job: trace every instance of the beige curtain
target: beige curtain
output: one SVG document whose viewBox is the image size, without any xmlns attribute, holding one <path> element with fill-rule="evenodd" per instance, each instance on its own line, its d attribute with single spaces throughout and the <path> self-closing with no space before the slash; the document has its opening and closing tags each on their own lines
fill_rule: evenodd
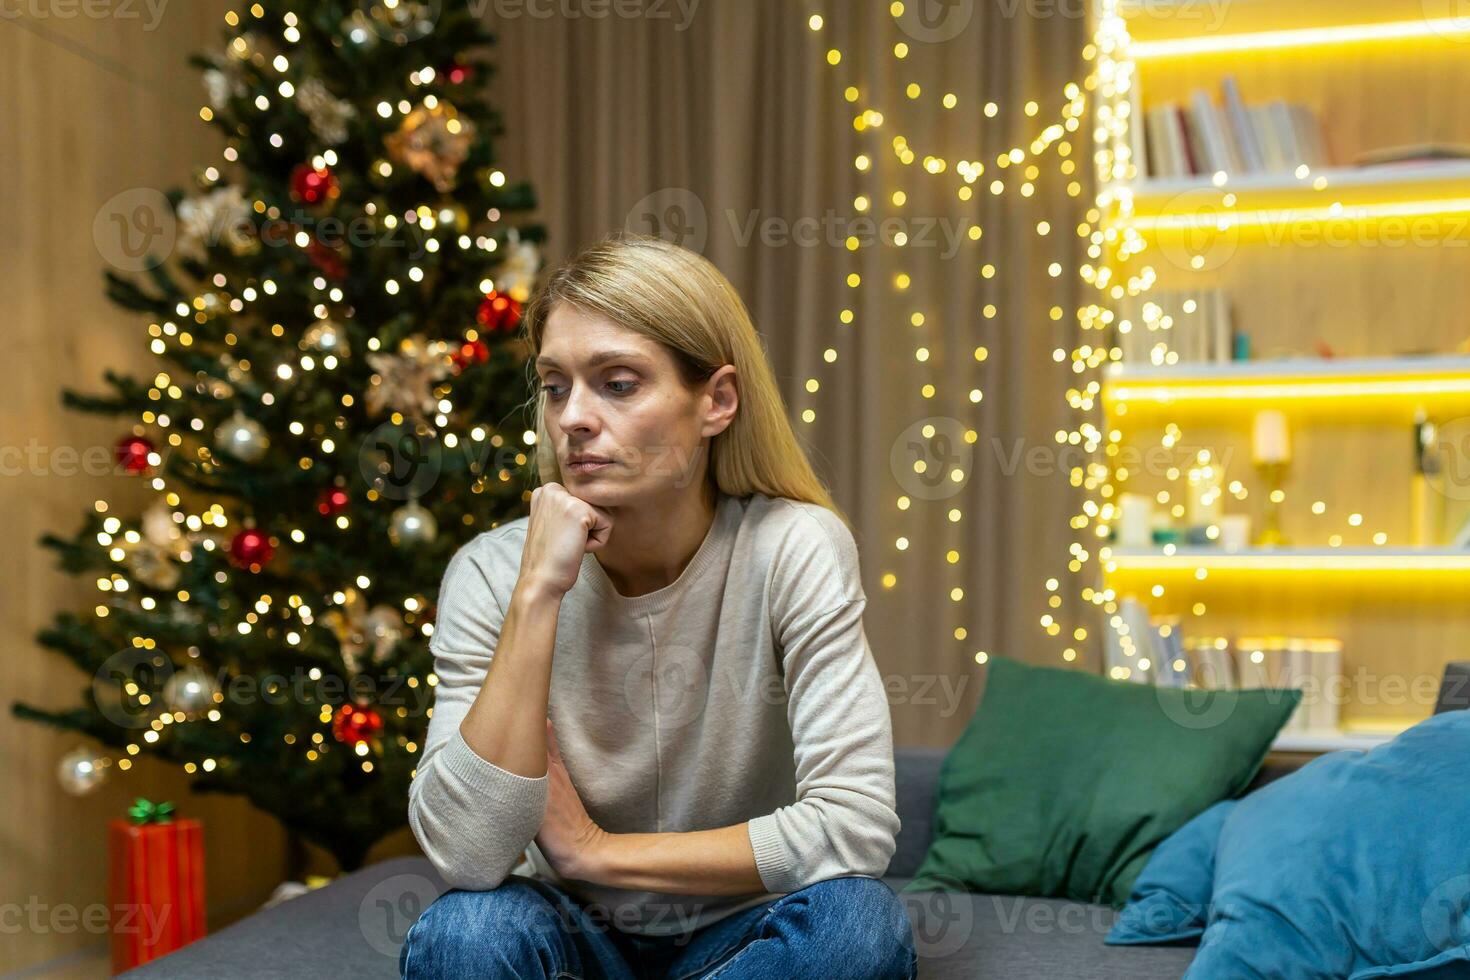
<svg viewBox="0 0 1470 980">
<path fill-rule="evenodd" d="M 735 282 L 762 332 L 795 419 L 810 408 L 815 421 L 796 423 L 857 533 L 869 606 L 865 627 L 889 689 L 898 743 L 948 745 L 967 721 L 982 687 L 977 652 L 1061 666 L 1078 619 L 1067 562 L 1075 500 L 1054 434 L 1073 425 L 1063 394 L 1075 375 L 1051 353 L 1075 347 L 1075 310 L 1086 298 L 1076 273 L 1084 244 L 1075 233 L 1090 200 L 1090 134 L 1066 132 L 1075 172 L 1062 175 L 1056 143 L 1039 156 L 1033 197 L 1020 193 L 1033 138 L 1061 118 L 1068 82 L 1081 84 L 1086 27 L 1076 5 L 920 0 L 896 19 L 887 3 L 702 0 L 688 17 L 676 2 L 646 3 L 640 16 L 618 16 L 627 5 L 492 4 L 486 14 L 500 37 L 498 103 L 505 112 L 504 166 L 538 186 L 552 262 L 614 229 L 656 230 L 703 252 Z M 959 199 L 961 160 L 985 164 L 970 201 Z M 883 112 L 882 125 L 857 132 L 853 118 L 869 107 Z M 1017 145 L 1029 154 L 1022 166 L 1001 169 L 995 159 Z M 919 457 L 944 478 L 936 486 L 912 472 Z M 904 247 L 876 243 L 884 228 L 909 234 Z M 868 195 L 873 229 L 858 223 L 857 195 Z M 893 151 L 900 134 L 917 156 L 906 166 Z M 1060 609 L 1048 606 L 1047 579 L 1059 579 Z M 1048 613 L 1065 629 L 1049 637 L 1040 620 Z M 948 165 L 939 175 L 924 170 L 930 154 Z M 844 247 L 850 233 L 865 243 L 856 253 Z M 854 166 L 860 152 L 873 161 L 865 173 Z M 984 232 L 977 243 L 966 232 L 977 221 Z M 998 197 L 988 187 L 997 176 L 1006 186 Z"/>
</svg>

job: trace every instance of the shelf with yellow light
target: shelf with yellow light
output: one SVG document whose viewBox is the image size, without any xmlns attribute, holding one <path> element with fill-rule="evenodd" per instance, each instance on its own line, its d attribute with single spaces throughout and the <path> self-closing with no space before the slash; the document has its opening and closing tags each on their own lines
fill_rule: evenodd
<svg viewBox="0 0 1470 980">
<path fill-rule="evenodd" d="M 1144 236 L 1208 233 L 1212 238 L 1205 247 L 1218 250 L 1236 241 L 1298 245 L 1298 239 L 1281 237 L 1287 230 L 1324 226 L 1344 230 L 1414 220 L 1399 232 L 1407 244 L 1470 240 L 1470 161 L 1448 160 L 1311 171 L 1303 166 L 1295 173 L 1268 173 L 1144 179 L 1130 185 L 1133 212 L 1128 223 Z M 1334 244 L 1333 239 L 1315 236 L 1304 244 Z M 1371 244 L 1393 244 L 1375 235 Z"/>
<path fill-rule="evenodd" d="M 1305 592 L 1320 597 L 1335 595 L 1349 605 L 1403 601 L 1407 596 L 1422 604 L 1463 603 L 1470 580 L 1470 550 L 1445 547 L 1282 547 L 1227 551 L 1215 547 L 1169 547 L 1173 549 L 1114 549 L 1100 557 L 1105 580 L 1119 595 L 1168 596 L 1178 603 L 1212 596 L 1214 605 L 1233 596 L 1257 601 L 1263 588 L 1285 593 Z"/>
<path fill-rule="evenodd" d="M 1142 421 L 1166 412 L 1170 418 L 1233 415 L 1248 416 L 1264 408 L 1280 409 L 1293 414 L 1385 419 L 1397 422 L 1412 420 L 1420 409 L 1431 415 L 1470 412 L 1470 355 L 1431 355 L 1381 358 L 1342 358 L 1290 359 L 1166 365 L 1114 364 L 1105 372 L 1101 398 L 1112 422 Z"/>
<path fill-rule="evenodd" d="M 1118 6 L 1134 42 L 1128 53 L 1135 61 L 1249 54 L 1272 56 L 1278 52 L 1351 47 L 1410 45 L 1428 40 L 1470 40 L 1470 18 L 1456 17 L 1453 3 L 1408 2 L 1380 0 L 1236 0 L 1224 5 L 1204 4 L 1191 0 L 1126 0 Z"/>
<path fill-rule="evenodd" d="M 1308 351 L 1323 340 L 1353 357 L 1276 359 L 1215 364 L 1105 364 L 1095 377 L 1107 438 L 1099 446 L 1151 444 L 1156 426 L 1179 424 L 1202 445 L 1232 448 L 1262 409 L 1279 409 L 1311 432 L 1298 455 L 1299 473 L 1336 495 L 1330 510 L 1373 514 L 1395 541 L 1406 541 L 1408 464 L 1389 467 L 1421 408 L 1432 418 L 1470 417 L 1470 357 L 1461 355 L 1377 356 L 1387 348 L 1454 352 L 1467 334 L 1454 312 L 1467 302 L 1455 247 L 1470 240 L 1470 161 L 1449 159 L 1360 167 L 1350 161 L 1396 147 L 1470 144 L 1470 111 L 1456 93 L 1470 76 L 1470 18 L 1454 17 L 1453 5 L 1409 0 L 1245 0 L 1206 5 L 1187 0 L 1126 0 L 1115 8 L 1129 37 L 1118 44 L 1117 21 L 1099 20 L 1100 82 L 1122 77 L 1128 84 L 1098 94 L 1113 103 L 1112 124 L 1099 129 L 1095 258 L 1113 301 L 1126 289 L 1219 289 L 1230 298 L 1233 317 L 1263 351 Z M 1299 513 L 1285 523 L 1304 544 L 1230 551 L 1211 546 L 1125 549 L 1101 539 L 1081 543 L 1097 576 L 1090 599 L 1103 605 L 1134 597 L 1155 617 L 1178 619 L 1186 633 L 1239 637 L 1266 630 L 1290 636 L 1330 636 L 1342 642 L 1345 674 L 1378 681 L 1440 676 L 1444 661 L 1470 641 L 1470 550 L 1366 545 L 1370 531 L 1307 524 Z M 1132 111 L 1187 104 L 1202 90 L 1218 104 L 1228 77 L 1249 106 L 1278 101 L 1307 107 L 1323 121 L 1333 168 L 1135 180 L 1129 172 Z M 1342 705 L 1342 729 L 1283 732 L 1273 750 L 1310 753 L 1379 745 L 1428 714 L 1428 705 L 1355 690 Z M 1363 547 L 1326 547 L 1329 530 L 1361 535 Z M 1258 522 L 1260 493 L 1242 508 Z"/>
<path fill-rule="evenodd" d="M 1176 547 L 1171 549 L 1114 549 L 1104 563 L 1106 571 L 1157 574 L 1173 572 L 1193 573 L 1200 568 L 1212 573 L 1238 570 L 1324 573 L 1373 571 L 1414 573 L 1455 571 L 1470 574 L 1470 550 L 1444 547 L 1405 548 L 1383 547 L 1289 547 L 1259 548 L 1231 551 L 1210 547 Z"/>
</svg>

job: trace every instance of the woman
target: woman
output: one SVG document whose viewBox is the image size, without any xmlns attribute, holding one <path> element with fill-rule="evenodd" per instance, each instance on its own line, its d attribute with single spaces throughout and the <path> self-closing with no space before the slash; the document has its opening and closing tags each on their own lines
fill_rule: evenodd
<svg viewBox="0 0 1470 980">
<path fill-rule="evenodd" d="M 410 795 L 409 821 L 422 848 L 451 888 L 416 921 L 399 955 L 404 977 L 913 977 L 917 962 L 905 908 L 882 880 L 897 834 L 890 718 L 882 684 L 862 627 L 863 595 L 855 543 L 797 442 L 749 315 L 729 282 L 704 258 L 655 238 L 618 237 L 592 246 L 551 275 L 525 311 L 524 327 L 538 382 L 536 440 L 541 484 L 531 495 L 530 514 L 479 535 L 458 550 L 446 568 L 431 647 L 436 659 L 436 703 Z"/>
</svg>

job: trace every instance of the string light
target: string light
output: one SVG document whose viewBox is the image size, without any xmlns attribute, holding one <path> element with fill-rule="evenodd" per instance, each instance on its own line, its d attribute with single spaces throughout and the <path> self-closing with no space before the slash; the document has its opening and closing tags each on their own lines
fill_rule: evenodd
<svg viewBox="0 0 1470 980">
<path fill-rule="evenodd" d="M 1089 100 L 1081 85 L 1069 83 L 1063 88 L 1063 100 L 1054 116 L 1042 124 L 1029 139 L 1001 154 L 995 166 L 1019 170 L 1014 190 L 1023 199 L 1033 198 L 1041 171 L 1036 162 L 1049 154 L 1063 177 L 1075 171 L 1069 134 L 1078 132 Z M 951 181 L 955 200 L 968 204 L 975 196 L 974 187 L 986 173 L 987 165 L 978 158 L 953 160 L 940 152 L 921 152 L 904 133 L 902 113 L 891 113 L 871 103 L 853 118 L 854 131 L 867 138 L 887 129 L 900 129 L 884 141 L 902 168 L 919 163 L 919 170 L 935 179 Z M 909 313 L 909 326 L 923 334 L 915 338 L 914 355 L 916 364 L 938 367 L 932 354 L 937 344 L 928 336 L 936 330 L 933 318 L 920 309 Z M 855 210 L 867 214 L 874 202 L 888 200 L 896 212 L 909 202 L 909 193 L 901 187 L 886 192 L 864 191 L 854 201 Z M 889 278 L 895 293 L 902 294 L 912 287 L 914 275 L 906 264 Z M 959 387 L 957 393 L 970 408 L 983 404 L 983 388 L 976 384 Z M 873 156 L 866 150 L 854 157 L 854 171 L 865 176 L 873 172 Z M 883 249 L 905 250 L 908 236 L 900 230 L 889 240 L 872 243 Z M 965 240 L 978 245 L 985 236 L 979 221 L 966 221 Z M 901 89 L 907 103 L 916 103 L 925 95 L 922 85 L 912 81 Z M 970 477 L 961 466 L 935 476 L 959 485 Z M 922 380 L 918 394 L 927 401 L 942 394 L 935 381 Z M 868 246 L 854 236 L 845 243 L 855 263 L 864 259 L 860 252 Z M 939 93 L 937 103 L 945 110 L 955 109 L 961 101 L 954 92 Z M 864 87 L 849 83 L 843 93 L 849 104 L 863 101 Z M 957 548 L 943 552 L 947 569 L 957 573 L 962 556 Z M 1020 108 L 1025 117 L 1034 119 L 1042 115 L 1040 102 L 1032 98 Z M 898 574 L 885 569 L 879 580 L 886 590 L 898 586 Z M 993 197 L 1006 192 L 1006 183 L 997 176 L 985 186 Z M 902 40 L 891 48 L 896 61 L 903 63 L 911 51 Z M 900 516 L 913 511 L 911 498 L 903 494 L 895 500 Z M 993 280 L 997 272 L 994 262 L 985 262 L 979 267 L 982 280 Z M 975 425 L 967 425 L 961 437 L 971 446 L 979 439 Z M 909 550 L 910 536 L 899 535 L 892 546 L 898 554 Z M 999 116 L 999 105 L 990 101 L 980 109 L 987 120 Z M 856 264 L 846 276 L 850 287 L 856 288 L 863 280 Z M 850 327 L 856 318 L 850 306 L 839 313 L 839 323 Z M 983 321 L 993 321 L 998 313 L 994 303 L 986 303 L 982 311 Z M 951 508 L 946 515 L 951 524 L 960 525 L 965 514 L 958 508 Z M 835 66 L 843 62 L 838 48 L 828 48 L 828 63 Z M 896 0 L 889 8 L 893 20 L 901 17 L 906 7 Z M 973 365 L 987 360 L 987 347 L 975 347 Z M 956 625 L 951 634 L 960 642 L 968 638 L 968 628 Z M 1056 278 L 1063 273 L 1060 262 L 1047 263 L 1048 274 Z M 1045 238 L 1051 230 L 1047 221 L 1036 224 L 1038 237 Z M 932 425 L 923 427 L 922 436 L 929 441 L 939 436 Z M 949 594 L 957 604 L 964 595 L 963 588 L 955 584 Z M 817 416 L 809 406 L 799 416 L 810 424 Z M 1066 190 L 1073 198 L 1080 193 L 1080 184 L 1072 180 Z M 820 30 L 824 22 L 815 16 L 808 22 L 813 31 Z M 974 652 L 977 664 L 988 662 L 988 652 Z M 915 472 L 924 472 L 925 459 L 914 461 Z M 836 360 L 836 346 L 829 348 L 828 364 Z M 1058 629 L 1048 616 L 1048 631 Z M 1068 649 L 1067 660 L 1076 655 Z"/>
</svg>

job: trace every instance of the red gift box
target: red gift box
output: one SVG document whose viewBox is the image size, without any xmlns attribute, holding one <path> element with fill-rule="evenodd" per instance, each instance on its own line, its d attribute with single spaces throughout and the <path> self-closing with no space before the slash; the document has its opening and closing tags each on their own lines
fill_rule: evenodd
<svg viewBox="0 0 1470 980">
<path fill-rule="evenodd" d="M 138 824 L 121 819 L 110 822 L 112 967 L 115 974 L 158 958 L 199 938 L 205 934 L 205 903 L 202 825 L 198 820 L 183 819 L 162 823 Z"/>
</svg>

